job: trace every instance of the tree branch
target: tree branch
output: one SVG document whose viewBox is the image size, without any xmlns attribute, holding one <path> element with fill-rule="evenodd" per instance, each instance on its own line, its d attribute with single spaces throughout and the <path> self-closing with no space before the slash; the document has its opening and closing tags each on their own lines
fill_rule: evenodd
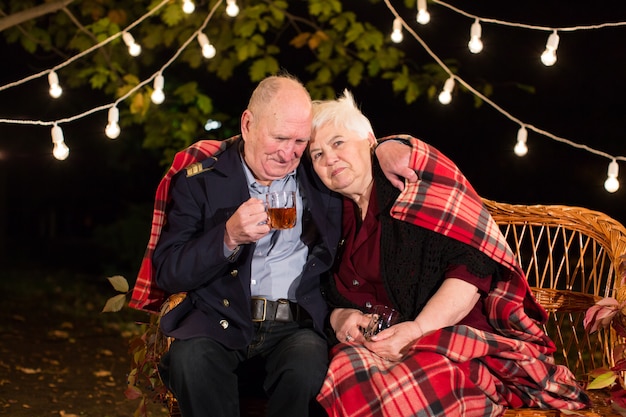
<svg viewBox="0 0 626 417">
<path fill-rule="evenodd" d="M 59 0 L 40 5 L 35 7 L 0 18 L 0 32 L 12 27 L 16 26 L 22 23 L 42 16 L 51 13 L 55 12 L 65 7 L 75 0 Z"/>
</svg>

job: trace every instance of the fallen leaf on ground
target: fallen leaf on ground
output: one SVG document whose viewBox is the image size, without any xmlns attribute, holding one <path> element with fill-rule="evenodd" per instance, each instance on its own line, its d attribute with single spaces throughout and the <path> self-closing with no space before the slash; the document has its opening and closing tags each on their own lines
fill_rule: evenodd
<svg viewBox="0 0 626 417">
<path fill-rule="evenodd" d="M 41 373 L 41 369 L 39 368 L 35 369 L 31 368 L 27 368 L 19 366 L 16 366 L 16 369 L 26 374 L 36 374 Z"/>
<path fill-rule="evenodd" d="M 47 333 L 51 337 L 65 339 L 69 338 L 69 334 L 67 331 L 57 330 L 53 330 Z"/>
<path fill-rule="evenodd" d="M 60 410 L 59 413 L 60 417 L 80 417 L 76 414 L 71 413 L 67 413 L 63 410 Z"/>
</svg>

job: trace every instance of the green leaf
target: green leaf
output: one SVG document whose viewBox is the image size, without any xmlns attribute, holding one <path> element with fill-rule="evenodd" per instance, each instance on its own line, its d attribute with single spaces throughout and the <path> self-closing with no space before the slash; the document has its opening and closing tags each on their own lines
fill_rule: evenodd
<svg viewBox="0 0 626 417">
<path fill-rule="evenodd" d="M 341 2 L 337 0 L 313 0 L 309 2 L 309 12 L 313 15 L 327 18 L 333 15 L 333 12 L 337 13 L 341 12 L 342 8 Z"/>
<path fill-rule="evenodd" d="M 97 72 L 92 75 L 89 80 L 91 86 L 95 89 L 99 89 L 103 87 L 107 82 L 108 84 L 109 79 L 107 74 L 103 72 Z"/>
<path fill-rule="evenodd" d="M 357 22 L 357 23 L 353 24 L 350 28 L 346 34 L 346 44 L 349 44 L 355 41 L 361 37 L 364 32 L 364 28 L 362 24 Z"/>
<path fill-rule="evenodd" d="M 119 294 L 112 297 L 107 300 L 103 308 L 102 312 L 117 312 L 121 310 L 124 306 L 126 301 L 126 294 Z"/>
<path fill-rule="evenodd" d="M 256 32 L 257 26 L 257 22 L 253 20 L 246 20 L 235 26 L 235 33 L 241 37 L 248 38 L 252 36 Z"/>
<path fill-rule="evenodd" d="M 116 276 L 109 277 L 107 278 L 115 290 L 119 292 L 126 293 L 129 291 L 129 286 L 128 282 L 126 278 L 120 275 L 116 275 Z"/>
<path fill-rule="evenodd" d="M 275 58 L 268 56 L 267 57 L 261 58 L 254 61 L 250 69 L 250 78 L 254 81 L 259 81 L 263 79 L 267 75 L 276 73 L 279 69 L 279 65 Z"/>
<path fill-rule="evenodd" d="M 212 113 L 213 111 L 213 105 L 212 101 L 210 97 L 203 94 L 199 94 L 197 98 L 196 103 L 201 112 L 206 115 Z"/>
<path fill-rule="evenodd" d="M 184 13 L 179 3 L 177 2 L 172 2 L 167 6 L 166 6 L 161 16 L 162 21 L 167 25 L 171 27 L 176 25 L 184 19 Z"/>
<path fill-rule="evenodd" d="M 30 38 L 26 37 L 22 37 L 21 40 L 21 44 L 24 49 L 28 52 L 30 53 L 34 53 L 36 51 L 37 47 L 37 43 L 35 42 Z"/>
<path fill-rule="evenodd" d="M 287 2 L 277 1 L 275 1 L 270 7 L 270 11 L 274 20 L 279 24 L 282 24 L 285 18 L 285 11 L 288 7 L 288 6 Z"/>
<path fill-rule="evenodd" d="M 188 82 L 175 89 L 174 94 L 181 99 L 183 103 L 188 104 L 194 102 L 198 93 L 197 86 L 197 82 Z"/>
<path fill-rule="evenodd" d="M 610 371 L 600 375 L 590 382 L 586 389 L 600 389 L 608 387 L 612 385 L 617 379 L 617 375 L 614 372 Z"/>
<path fill-rule="evenodd" d="M 418 83 L 411 80 L 409 80 L 406 90 L 405 95 L 405 101 L 409 104 L 413 102 L 420 96 L 421 92 L 421 91 L 420 87 Z"/>
<path fill-rule="evenodd" d="M 361 82 L 364 70 L 364 63 L 356 61 L 349 69 L 347 74 L 348 78 L 348 82 L 353 86 L 358 86 Z"/>
</svg>

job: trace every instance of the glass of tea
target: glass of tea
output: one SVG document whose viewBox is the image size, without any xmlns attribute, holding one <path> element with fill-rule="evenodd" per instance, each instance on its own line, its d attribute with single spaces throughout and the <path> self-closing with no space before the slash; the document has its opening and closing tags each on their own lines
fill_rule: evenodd
<svg viewBox="0 0 626 417">
<path fill-rule="evenodd" d="M 370 341 L 371 337 L 383 330 L 392 326 L 400 321 L 400 316 L 399 312 L 389 306 L 379 305 L 375 305 L 371 310 L 371 319 L 368 326 L 363 332 L 365 339 Z"/>
<path fill-rule="evenodd" d="M 279 192 L 271 192 L 266 194 L 267 212 L 268 212 L 269 226 L 273 229 L 286 229 L 293 228 L 296 223 L 296 191 L 281 191 Z"/>
</svg>

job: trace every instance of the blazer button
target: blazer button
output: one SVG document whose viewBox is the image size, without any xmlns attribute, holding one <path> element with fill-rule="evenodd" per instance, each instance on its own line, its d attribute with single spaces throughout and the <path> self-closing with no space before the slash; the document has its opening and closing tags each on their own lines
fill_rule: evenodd
<svg viewBox="0 0 626 417">
<path fill-rule="evenodd" d="M 228 299 L 223 299 L 223 301 L 222 302 L 225 307 L 229 307 L 230 305 L 230 303 Z"/>
<path fill-rule="evenodd" d="M 237 277 L 238 273 L 238 270 L 234 269 L 236 270 L 232 270 L 230 273 L 231 276 L 233 277 Z"/>
<path fill-rule="evenodd" d="M 219 322 L 223 329 L 227 329 L 229 326 L 229 322 L 226 320 L 222 320 Z"/>
</svg>

